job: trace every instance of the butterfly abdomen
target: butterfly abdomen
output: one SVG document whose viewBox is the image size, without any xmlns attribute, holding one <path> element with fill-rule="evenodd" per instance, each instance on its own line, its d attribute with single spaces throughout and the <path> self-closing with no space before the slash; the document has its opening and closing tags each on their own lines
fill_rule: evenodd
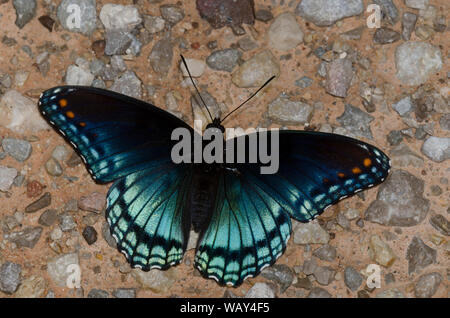
<svg viewBox="0 0 450 318">
<path fill-rule="evenodd" d="M 193 173 L 191 188 L 186 208 L 189 210 L 191 217 L 191 223 L 195 232 L 201 232 L 208 224 L 214 207 L 218 184 L 218 178 L 216 169 L 205 169 L 204 165 L 194 166 L 194 175 Z"/>
</svg>

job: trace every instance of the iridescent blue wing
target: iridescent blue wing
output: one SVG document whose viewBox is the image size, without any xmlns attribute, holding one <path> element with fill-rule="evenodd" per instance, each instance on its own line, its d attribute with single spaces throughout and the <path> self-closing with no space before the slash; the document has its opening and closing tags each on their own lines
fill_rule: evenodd
<svg viewBox="0 0 450 318">
<path fill-rule="evenodd" d="M 106 213 L 111 233 L 116 240 L 120 251 L 124 254 L 131 265 L 146 270 L 153 268 L 165 269 L 178 263 L 182 260 L 188 240 L 190 225 L 190 216 L 188 211 L 184 209 L 187 194 L 191 180 L 191 168 L 182 164 L 177 165 L 173 164 L 170 159 L 154 161 L 145 169 L 135 172 L 115 182 L 110 188 L 107 199 L 108 204 Z"/>
<path fill-rule="evenodd" d="M 192 131 L 191 127 L 176 117 L 154 106 L 139 100 L 109 91 L 90 87 L 70 86 L 51 88 L 43 93 L 39 101 L 39 108 L 44 118 L 64 136 L 66 140 L 72 144 L 85 163 L 89 172 L 96 181 L 103 183 L 109 182 L 137 171 L 144 169 L 154 160 L 162 158 L 169 158 L 172 146 L 171 133 L 176 127 L 183 127 Z"/>
<path fill-rule="evenodd" d="M 279 171 L 274 174 L 260 174 L 260 164 L 241 164 L 236 167 L 244 177 L 262 189 L 271 196 L 278 199 L 293 218 L 302 222 L 307 222 L 321 214 L 327 207 L 345 198 L 365 189 L 372 187 L 384 181 L 390 170 L 390 160 L 380 149 L 361 141 L 340 135 L 316 132 L 300 131 L 284 131 L 279 131 Z"/>
<path fill-rule="evenodd" d="M 380 150 L 366 143 L 340 135 L 301 131 L 279 131 L 279 171 L 274 174 L 261 174 L 262 163 L 249 163 L 229 165 L 220 177 L 219 190 L 210 223 L 204 231 L 199 240 L 194 264 L 204 276 L 213 278 L 222 284 L 240 285 L 246 277 L 254 277 L 266 266 L 271 265 L 284 251 L 291 229 L 290 216 L 301 222 L 307 222 L 319 215 L 329 206 L 348 196 L 380 183 L 387 177 L 390 167 L 389 158 Z M 249 136 L 245 136 L 248 155 Z M 258 132 L 256 142 L 259 143 L 260 134 Z M 273 151 L 269 141 L 269 154 Z M 237 139 L 233 139 L 236 147 Z"/>
<path fill-rule="evenodd" d="M 174 116 L 152 105 L 114 92 L 88 87 L 67 86 L 54 88 L 44 92 L 39 101 L 39 109 L 46 120 L 52 125 L 72 144 L 85 163 L 90 173 L 95 180 L 102 183 L 117 180 L 111 187 L 108 194 L 107 217 L 111 231 L 118 244 L 118 249 L 124 253 L 132 265 L 148 270 L 153 267 L 164 268 L 179 263 L 183 256 L 189 235 L 190 217 L 183 210 L 191 173 L 189 167 L 173 164 L 170 157 L 172 146 L 171 135 L 174 128 L 183 127 L 192 132 L 192 128 Z"/>
<path fill-rule="evenodd" d="M 195 266 L 204 277 L 213 278 L 220 284 L 239 285 L 248 277 L 254 277 L 265 267 L 274 263 L 284 251 L 291 232 L 291 222 L 289 216 L 278 201 L 260 188 L 242 176 L 230 170 L 223 170 L 219 177 L 219 182 L 215 208 L 212 213 L 209 225 L 201 235 L 198 243 L 195 259 Z"/>
</svg>

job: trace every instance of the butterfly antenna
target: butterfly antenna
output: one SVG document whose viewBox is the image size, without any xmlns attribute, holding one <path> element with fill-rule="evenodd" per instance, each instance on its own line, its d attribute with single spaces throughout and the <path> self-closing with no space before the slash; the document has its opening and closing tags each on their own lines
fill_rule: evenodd
<svg viewBox="0 0 450 318">
<path fill-rule="evenodd" d="M 183 55 L 180 54 L 182 61 L 186 69 L 190 79 L 196 91 L 207 111 L 211 119 L 211 121 L 213 121 L 213 117 L 209 109 L 208 108 L 206 103 L 202 97 L 199 91 L 191 74 L 185 59 Z"/>
<path fill-rule="evenodd" d="M 235 112 L 249 101 L 256 95 L 273 80 L 276 76 L 273 76 L 269 79 L 255 92 L 246 100 L 237 107 L 232 111 L 225 116 L 220 122 L 221 123 L 232 114 Z"/>
</svg>

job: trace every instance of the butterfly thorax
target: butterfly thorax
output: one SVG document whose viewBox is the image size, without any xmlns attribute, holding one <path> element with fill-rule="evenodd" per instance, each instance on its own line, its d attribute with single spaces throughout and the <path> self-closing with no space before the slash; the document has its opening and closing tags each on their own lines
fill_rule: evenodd
<svg viewBox="0 0 450 318">
<path fill-rule="evenodd" d="M 213 121 L 206 126 L 206 129 L 212 128 L 216 128 L 220 130 L 223 134 L 225 131 L 225 129 L 223 125 L 221 125 L 221 121 L 220 118 L 215 118 Z"/>
</svg>

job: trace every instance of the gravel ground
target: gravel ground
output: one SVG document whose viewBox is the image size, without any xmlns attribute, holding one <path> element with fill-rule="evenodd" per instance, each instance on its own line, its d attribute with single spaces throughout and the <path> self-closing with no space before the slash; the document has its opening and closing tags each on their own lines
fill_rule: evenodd
<svg viewBox="0 0 450 318">
<path fill-rule="evenodd" d="M 0 0 L 0 289 L 0 297 L 424 297 L 449 297 L 449 216 L 450 140 L 448 1 L 444 0 L 271 0 L 263 1 L 199 0 L 182 2 L 154 0 L 117 1 L 88 0 Z M 237 288 L 221 287 L 211 280 L 204 280 L 193 267 L 194 249 L 187 251 L 183 263 L 167 271 L 153 270 L 147 273 L 129 267 L 124 257 L 116 249 L 105 222 L 104 209 L 108 185 L 97 185 L 89 176 L 80 159 L 64 141 L 38 114 L 37 99 L 44 89 L 63 84 L 86 85 L 106 88 L 148 101 L 173 113 L 192 125 L 194 119 L 205 119 L 205 113 L 192 95 L 192 88 L 180 63 L 180 52 L 186 57 L 192 72 L 214 114 L 223 114 L 242 101 L 271 75 L 278 76 L 267 88 L 226 122 L 227 127 L 284 127 L 325 131 L 357 137 L 381 148 L 391 157 L 393 164 L 391 175 L 382 185 L 340 202 L 311 223 L 301 224 L 294 221 L 293 232 L 286 251 L 275 264 Z M 365 8 L 372 3 L 377 4 L 383 13 L 379 28 L 370 28 L 372 18 Z M 372 265 L 380 269 L 380 287 L 367 286 Z M 80 287 L 72 288 L 66 284 L 80 269 Z M 209 10 L 212 2 L 222 4 L 221 15 Z"/>
</svg>

